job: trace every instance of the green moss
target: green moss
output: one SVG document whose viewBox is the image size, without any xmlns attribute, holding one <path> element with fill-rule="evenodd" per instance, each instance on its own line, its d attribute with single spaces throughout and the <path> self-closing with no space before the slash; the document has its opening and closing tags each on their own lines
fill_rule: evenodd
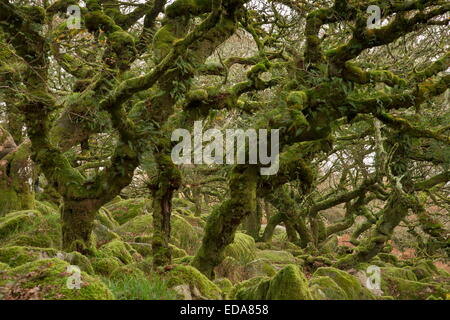
<svg viewBox="0 0 450 320">
<path fill-rule="evenodd" d="M 297 105 L 301 110 L 307 101 L 307 94 L 303 91 L 292 91 L 294 92 L 290 92 L 287 98 L 287 101 L 288 105 Z"/>
<path fill-rule="evenodd" d="M 7 271 L 5 270 L 10 269 L 10 266 L 8 264 L 1 262 L 0 263 L 0 272 L 3 271 Z"/>
<path fill-rule="evenodd" d="M 201 89 L 197 89 L 199 90 L 193 90 L 189 91 L 187 95 L 187 99 L 191 101 L 204 101 L 208 99 L 208 94 L 207 90 Z"/>
<path fill-rule="evenodd" d="M 97 245 L 100 245 L 111 241 L 115 239 L 121 239 L 121 238 L 118 234 L 114 232 L 109 228 L 103 224 L 98 220 L 95 220 L 94 223 L 93 235 L 92 236 L 94 241 L 94 237 L 95 239 L 95 243 L 97 243 Z"/>
<path fill-rule="evenodd" d="M 44 215 L 47 216 L 51 215 L 55 215 L 59 214 L 59 210 L 55 205 L 48 202 L 42 201 L 35 201 L 35 209 L 39 211 Z"/>
<path fill-rule="evenodd" d="M 88 258 L 77 252 L 66 253 L 52 248 L 40 248 L 17 246 L 0 247 L 0 261 L 8 264 L 12 267 L 17 267 L 23 264 L 32 262 L 38 260 L 52 258 L 58 258 L 78 267 L 82 270 L 90 274 L 95 273 Z"/>
<path fill-rule="evenodd" d="M 188 254 L 192 254 L 197 250 L 201 243 L 203 232 L 202 228 L 197 224 L 200 224 L 198 218 L 181 216 L 177 214 L 173 214 L 171 220 L 171 243 L 175 246 L 186 251 Z M 151 243 L 151 236 L 153 233 L 153 217 L 149 214 L 145 214 L 136 217 L 132 219 L 120 226 L 115 230 L 125 241 L 132 242 L 136 242 Z"/>
<path fill-rule="evenodd" d="M 101 275 L 106 276 L 110 276 L 113 271 L 123 265 L 121 261 L 118 258 L 114 257 L 109 257 L 105 258 L 95 258 L 91 260 L 92 266 L 93 268 L 95 273 Z"/>
<path fill-rule="evenodd" d="M 0 286 L 9 283 L 10 291 L 3 292 L 3 294 L 12 298 L 20 299 L 20 293 L 25 293 L 27 289 L 39 288 L 37 294 L 40 299 L 51 300 L 110 300 L 115 298 L 110 290 L 105 286 L 101 280 L 91 276 L 84 272 L 81 272 L 81 284 L 80 289 L 69 289 L 67 285 L 68 278 L 73 274 L 67 273 L 69 265 L 67 262 L 55 258 L 53 259 L 46 259 L 34 261 L 6 271 L 6 275 L 4 275 L 0 281 Z"/>
<path fill-rule="evenodd" d="M 145 243 L 139 243 L 133 242 L 135 243 L 130 243 L 131 247 L 135 250 L 142 256 L 144 257 L 151 256 L 152 252 L 152 249 L 151 244 Z"/>
<path fill-rule="evenodd" d="M 40 218 L 42 217 L 41 212 L 34 210 L 27 210 L 21 211 L 14 212 L 7 214 L 3 217 L 0 218 L 0 239 L 4 239 L 8 236 L 13 233 L 19 232 L 28 227 L 33 225 L 33 219 Z"/>
<path fill-rule="evenodd" d="M 182 258 L 187 256 L 188 255 L 186 251 L 175 246 L 171 244 L 169 244 L 169 246 L 171 249 L 171 253 L 173 258 Z"/>
<path fill-rule="evenodd" d="M 194 256 L 187 256 L 179 258 L 174 258 L 173 262 L 176 264 L 190 265 L 191 264 L 193 259 L 194 259 Z"/>
<path fill-rule="evenodd" d="M 128 278 L 130 277 L 145 278 L 145 275 L 143 271 L 139 269 L 136 265 L 128 265 L 124 266 L 121 266 L 113 270 L 110 275 L 110 279 L 114 279 L 115 280 Z"/>
<path fill-rule="evenodd" d="M 203 296 L 208 299 L 221 299 L 222 295 L 221 291 L 218 286 L 208 279 L 208 278 L 195 268 L 191 266 L 178 265 L 175 267 L 166 274 L 166 278 L 168 281 L 168 287 L 174 287 L 179 285 L 188 284 L 191 288 L 196 287 Z"/>
<path fill-rule="evenodd" d="M 285 264 L 296 263 L 296 260 L 294 256 L 290 253 L 285 251 L 269 250 L 257 250 L 256 253 L 256 257 L 259 259 L 264 259 L 269 261 L 270 263 L 275 264 Z"/>
<path fill-rule="evenodd" d="M 162 57 L 166 55 L 173 47 L 173 44 L 176 39 L 177 41 L 177 37 L 175 37 L 172 28 L 174 27 L 170 24 L 162 27 L 157 31 L 154 37 L 153 43 L 153 47 L 155 52 L 156 57 Z"/>
<path fill-rule="evenodd" d="M 399 262 L 398 257 L 392 254 L 384 253 L 379 253 L 377 256 L 379 257 L 381 261 L 395 265 L 397 265 Z"/>
<path fill-rule="evenodd" d="M 226 296 L 227 296 L 233 287 L 233 285 L 231 281 L 227 278 L 219 278 L 221 279 L 216 279 L 213 281 L 221 290 L 224 294 Z"/>
<path fill-rule="evenodd" d="M 381 268 L 382 277 L 383 276 L 395 277 L 413 281 L 418 281 L 417 277 L 412 268 L 408 267 L 403 268 L 391 267 L 383 267 L 385 268 Z"/>
<path fill-rule="evenodd" d="M 312 299 L 312 297 L 308 287 L 308 283 L 304 275 L 297 266 L 293 265 L 288 265 L 277 273 L 274 278 L 270 281 L 270 285 L 265 299 L 274 300 L 308 300 Z"/>
<path fill-rule="evenodd" d="M 250 278 L 260 276 L 267 276 L 271 277 L 275 275 L 276 274 L 276 270 L 271 264 L 269 260 L 265 259 L 257 259 L 245 265 L 244 272 L 246 276 L 246 277 Z"/>
<path fill-rule="evenodd" d="M 133 258 L 126 244 L 122 240 L 116 239 L 99 248 L 97 253 L 97 257 L 109 258 L 114 257 L 119 259 L 122 263 L 126 264 L 130 264 L 134 262 Z"/>
<path fill-rule="evenodd" d="M 211 0 L 177 0 L 165 8 L 165 14 L 170 18 L 174 18 L 187 15 L 197 15 L 201 13 L 205 12 L 211 8 Z"/>
<path fill-rule="evenodd" d="M 114 218 L 109 210 L 105 208 L 100 208 L 100 209 L 97 214 L 96 219 L 102 224 L 112 230 L 113 230 L 119 226 L 119 224 Z"/>
<path fill-rule="evenodd" d="M 0 238 L 4 245 L 31 246 L 45 248 L 53 247 L 60 248 L 61 238 L 60 215 L 52 210 L 49 214 L 42 215 L 39 211 L 33 210 L 26 210 L 24 211 L 12 212 L 1 218 L 0 219 Z"/>
<path fill-rule="evenodd" d="M 279 271 L 272 279 L 262 280 L 256 285 L 243 289 L 238 290 L 236 294 L 236 299 L 241 300 L 311 300 L 312 297 L 308 287 L 308 283 L 305 277 L 298 267 L 294 265 L 288 265 Z"/>
<path fill-rule="evenodd" d="M 179 248 L 185 250 L 189 254 L 194 254 L 197 250 L 201 243 L 203 232 L 202 228 L 191 224 L 188 220 L 193 220 L 186 217 L 181 216 L 177 214 L 173 214 L 171 221 L 172 227 L 171 236 L 171 240 L 170 242 Z"/>
<path fill-rule="evenodd" d="M 329 267 L 320 267 L 313 275 L 313 277 L 325 276 L 331 278 L 345 293 L 348 299 L 353 300 L 374 300 L 375 296 L 366 288 L 362 286 L 358 279 L 347 273 L 341 270 L 335 268 Z"/>
<path fill-rule="evenodd" d="M 121 225 L 140 215 L 148 214 L 151 210 L 152 206 L 152 202 L 145 198 L 136 198 L 133 199 L 118 201 L 105 205 L 104 207 L 110 213 L 111 217 Z"/>
<path fill-rule="evenodd" d="M 321 245 L 320 250 L 321 252 L 326 253 L 336 253 L 338 246 L 338 239 L 336 235 L 335 235 L 331 237 Z"/>
<path fill-rule="evenodd" d="M 40 259 L 55 257 L 58 253 L 58 251 L 54 249 L 44 249 L 28 247 L 14 246 L 9 246 L 5 247 L 0 247 L 0 262 L 6 263 L 12 267 L 16 267 L 21 265 L 27 263 Z"/>
<path fill-rule="evenodd" d="M 76 265 L 77 266 L 83 271 L 87 273 L 92 275 L 95 273 L 92 265 L 89 259 L 85 256 L 78 252 L 74 251 L 75 252 L 67 253 L 63 252 L 58 255 L 58 258 L 63 258 L 64 261 L 66 261 L 72 265 Z"/>
<path fill-rule="evenodd" d="M 404 279 L 385 274 L 381 279 L 381 287 L 382 291 L 386 294 L 392 295 L 395 299 L 404 300 L 425 300 L 431 295 L 445 299 L 448 291 L 441 285 L 436 283 L 426 283 Z"/>
<path fill-rule="evenodd" d="M 132 242 L 137 237 L 149 237 L 153 232 L 153 223 L 152 225 L 153 219 L 150 214 L 141 215 L 136 217 L 132 219 L 120 226 L 115 230 L 124 240 Z"/>
<path fill-rule="evenodd" d="M 233 243 L 230 244 L 225 248 L 224 255 L 232 257 L 241 263 L 244 264 L 248 263 L 253 260 L 256 256 L 256 245 L 254 239 L 250 236 L 240 232 L 236 232 Z"/>
<path fill-rule="evenodd" d="M 420 260 L 413 268 L 412 266 L 412 270 L 417 277 L 418 281 L 428 277 L 432 277 L 434 275 L 439 275 L 439 271 L 437 267 L 434 265 L 432 261 L 428 260 Z M 411 280 L 413 279 L 408 279 Z"/>
<path fill-rule="evenodd" d="M 244 267 L 241 263 L 231 256 L 227 256 L 220 264 L 220 265 L 215 268 L 215 275 L 219 277 L 225 277 L 234 283 L 242 281 L 248 278 L 245 272 Z"/>
<path fill-rule="evenodd" d="M 326 276 L 314 276 L 309 282 L 311 292 L 314 299 L 319 300 L 347 300 L 348 297 L 345 291 L 336 284 L 330 277 Z"/>
<path fill-rule="evenodd" d="M 239 291 L 244 290 L 248 288 L 254 287 L 258 285 L 262 282 L 270 279 L 269 277 L 265 277 L 261 276 L 262 277 L 257 277 L 237 283 L 229 292 L 227 296 L 228 299 L 234 300 L 236 299 L 236 295 Z"/>
</svg>

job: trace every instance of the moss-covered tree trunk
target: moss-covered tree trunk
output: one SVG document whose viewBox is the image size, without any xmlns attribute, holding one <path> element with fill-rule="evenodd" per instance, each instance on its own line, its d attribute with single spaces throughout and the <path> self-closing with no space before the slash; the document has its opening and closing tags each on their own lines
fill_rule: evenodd
<svg viewBox="0 0 450 320">
<path fill-rule="evenodd" d="M 18 146 L 17 145 L 8 131 L 0 126 L 0 216 L 15 210 L 32 209 L 34 206 L 34 194 L 32 186 L 32 182 L 34 166 L 30 158 L 31 151 L 29 141 L 25 142 Z"/>
<path fill-rule="evenodd" d="M 195 216 L 201 216 L 202 212 L 202 198 L 201 187 L 197 186 L 193 186 L 195 187 L 192 187 L 192 194 L 194 202 L 194 212 Z"/>
<path fill-rule="evenodd" d="M 61 214 L 62 224 L 62 245 L 64 250 L 68 252 L 75 251 L 85 254 L 92 253 L 92 249 L 95 245 L 93 241 L 92 234 L 95 219 L 97 211 L 97 206 L 94 200 L 89 200 L 77 201 L 71 200 L 65 200 L 64 203 Z"/>
<path fill-rule="evenodd" d="M 177 168 L 172 162 L 169 156 L 165 155 L 164 152 L 156 155 L 156 159 L 158 166 L 158 174 L 152 183 L 153 209 L 153 230 L 152 243 L 153 265 L 155 267 L 167 265 L 171 262 L 171 251 L 169 245 L 171 230 L 171 223 L 172 201 L 173 193 L 181 186 L 181 177 Z"/>
<path fill-rule="evenodd" d="M 283 222 L 284 217 L 282 213 L 277 213 L 270 218 L 265 228 L 262 236 L 260 240 L 260 241 L 265 242 L 270 242 L 273 236 L 276 226 Z"/>
<path fill-rule="evenodd" d="M 192 264 L 203 273 L 210 278 L 215 278 L 214 269 L 223 259 L 223 253 L 226 246 L 233 242 L 235 233 L 244 218 L 256 211 L 256 204 L 257 168 L 252 166 L 246 166 L 242 165 L 234 167 L 229 181 L 230 191 L 230 198 L 226 200 L 209 216 L 206 229 L 206 233 L 202 241 L 202 245 L 194 259 Z"/>
<path fill-rule="evenodd" d="M 256 204 L 256 210 L 253 212 L 245 219 L 244 224 L 244 228 L 247 234 L 251 235 L 256 241 L 259 237 L 259 235 L 261 226 L 262 210 L 261 201 L 259 198 Z"/>
</svg>

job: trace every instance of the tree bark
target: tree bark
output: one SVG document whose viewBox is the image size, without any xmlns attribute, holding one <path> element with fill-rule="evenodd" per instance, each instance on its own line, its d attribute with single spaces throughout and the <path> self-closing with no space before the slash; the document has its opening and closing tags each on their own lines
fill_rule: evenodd
<svg viewBox="0 0 450 320">
<path fill-rule="evenodd" d="M 257 168 L 252 166 L 247 166 L 242 165 L 234 167 L 229 183 L 230 189 L 230 198 L 226 200 L 209 216 L 206 228 L 206 232 L 202 242 L 202 245 L 191 264 L 211 279 L 215 278 L 214 268 L 221 263 L 224 257 L 223 253 L 226 246 L 233 242 L 235 233 L 244 218 L 256 211 L 256 196 Z"/>
</svg>

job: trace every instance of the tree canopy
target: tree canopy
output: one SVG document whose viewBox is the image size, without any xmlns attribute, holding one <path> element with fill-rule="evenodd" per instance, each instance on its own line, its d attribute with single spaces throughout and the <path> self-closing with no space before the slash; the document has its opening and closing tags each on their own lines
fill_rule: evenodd
<svg viewBox="0 0 450 320">
<path fill-rule="evenodd" d="M 53 210 L 60 214 L 58 240 L 51 244 L 11 243 L 75 252 L 90 259 L 100 259 L 99 252 L 115 241 L 131 250 L 149 245 L 152 270 L 175 264 L 181 273 L 191 269 L 212 280 L 223 273 L 233 247 L 246 236 L 262 250 L 274 242 L 281 225 L 286 235 L 283 243 L 300 257 L 306 271 L 323 268 L 319 276 L 330 276 L 326 268 L 341 272 L 372 262 L 402 245 L 415 250 L 417 258 L 448 259 L 450 155 L 450 66 L 450 2 L 443 0 L 141 0 L 0 0 L 0 222 L 0 241 L 3 235 L 1 226 L 13 212 Z M 191 132 L 196 121 L 202 121 L 203 129 L 279 130 L 279 171 L 273 175 L 260 174 L 264 164 L 175 164 L 171 157 L 173 132 L 180 127 Z M 266 296 L 241 290 L 234 297 L 257 299 L 283 299 L 268 289 L 291 275 L 301 287 L 305 280 L 296 269 L 287 268 L 256 288 Z M 189 258 L 177 262 L 179 250 L 172 242 L 179 229 L 179 218 L 201 226 L 201 234 L 187 247 Z M 149 241 L 141 234 L 132 239 L 118 231 L 131 222 L 151 215 Z M 128 203 L 120 216 L 111 209 L 119 201 Z M 380 8 L 380 21 L 374 21 L 368 6 Z M 310 293 L 299 289 L 291 298 L 311 298 Z M 111 234 L 106 241 L 99 234 L 100 225 Z M 137 198 L 143 200 L 136 212 L 131 209 Z"/>
</svg>

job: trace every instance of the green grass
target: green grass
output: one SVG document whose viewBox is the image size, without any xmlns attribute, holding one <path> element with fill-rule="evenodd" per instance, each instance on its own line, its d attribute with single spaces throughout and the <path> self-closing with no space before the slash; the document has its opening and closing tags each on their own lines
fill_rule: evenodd
<svg viewBox="0 0 450 320">
<path fill-rule="evenodd" d="M 102 279 L 106 285 L 110 288 L 117 300 L 176 300 L 176 292 L 168 288 L 166 281 L 155 277 L 149 278 L 132 276 L 116 280 L 112 280 L 107 278 Z"/>
</svg>

